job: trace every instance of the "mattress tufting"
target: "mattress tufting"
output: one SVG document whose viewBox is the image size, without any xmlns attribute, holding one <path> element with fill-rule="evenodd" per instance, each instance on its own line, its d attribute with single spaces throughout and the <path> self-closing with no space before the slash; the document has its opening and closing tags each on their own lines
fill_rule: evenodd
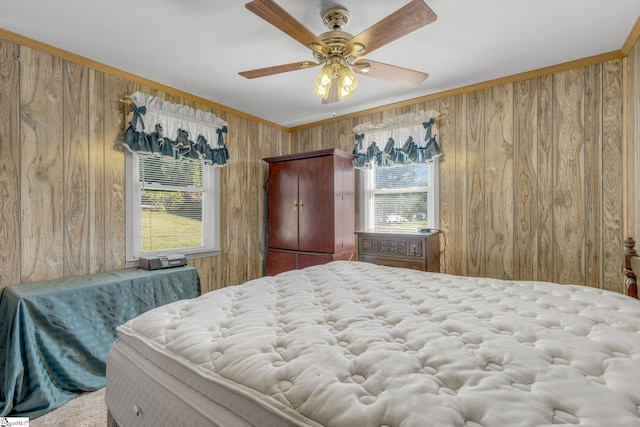
<svg viewBox="0 0 640 427">
<path fill-rule="evenodd" d="M 425 426 L 537 426 L 550 425 L 613 426 L 640 426 L 640 302 L 619 294 L 586 287 L 546 283 L 473 278 L 379 266 L 366 263 L 338 261 L 248 282 L 154 309 L 118 327 L 119 339 L 187 384 L 198 384 L 198 392 L 206 396 L 223 387 L 295 425 L 396 427 Z"/>
</svg>

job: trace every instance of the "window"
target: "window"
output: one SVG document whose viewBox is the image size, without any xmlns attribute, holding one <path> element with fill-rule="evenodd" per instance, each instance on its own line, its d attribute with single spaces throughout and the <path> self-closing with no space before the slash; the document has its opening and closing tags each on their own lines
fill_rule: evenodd
<svg viewBox="0 0 640 427">
<path fill-rule="evenodd" d="M 374 164 L 370 170 L 362 170 L 361 177 L 361 209 L 362 213 L 360 229 L 378 232 L 416 232 L 421 228 L 439 229 L 439 158 L 435 157 L 432 163 L 412 163 L 407 165 L 391 167 L 378 167 Z"/>
<path fill-rule="evenodd" d="M 139 257 L 171 253 L 184 253 L 190 258 L 219 254 L 218 220 L 219 216 L 218 168 L 205 166 L 203 162 L 175 160 L 170 157 L 135 153 L 127 151 L 127 240 L 126 244 L 127 266 L 137 266 Z"/>
</svg>

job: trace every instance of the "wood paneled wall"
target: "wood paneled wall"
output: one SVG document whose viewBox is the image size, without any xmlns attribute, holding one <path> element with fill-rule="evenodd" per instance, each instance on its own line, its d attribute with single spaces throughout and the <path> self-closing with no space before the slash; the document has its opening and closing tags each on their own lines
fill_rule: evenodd
<svg viewBox="0 0 640 427">
<path fill-rule="evenodd" d="M 200 105 L 187 98 L 171 94 L 8 41 L 0 40 L 0 288 L 13 284 L 66 277 L 124 268 L 125 260 L 125 175 L 124 150 L 121 144 L 124 128 L 124 105 L 119 101 L 129 94 L 140 91 L 216 114 L 229 122 L 228 144 L 232 159 L 221 171 L 221 237 L 222 256 L 189 261 L 199 270 L 204 292 L 262 276 L 264 252 L 264 183 L 266 167 L 261 158 L 289 153 L 289 135 L 287 131 L 204 105 Z"/>
<path fill-rule="evenodd" d="M 441 227 L 446 238 L 445 266 L 448 273 L 511 279 L 552 281 L 585 285 L 621 291 L 623 221 L 623 79 L 622 60 L 613 60 L 531 79 L 442 98 L 297 130 L 292 136 L 292 146 L 298 151 L 335 147 L 351 151 L 354 142 L 351 129 L 362 122 L 378 123 L 385 118 L 413 111 L 435 109 L 441 113 L 440 144 L 445 154 L 441 162 Z"/>
<path fill-rule="evenodd" d="M 637 160 L 637 146 L 640 139 L 640 91 L 640 49 L 637 42 L 628 59 L 608 61 L 511 83 L 375 111 L 291 131 L 204 103 L 197 103 L 190 97 L 76 63 L 9 41 L 0 40 L 0 286 L 123 268 L 125 255 L 124 152 L 121 143 L 124 126 L 124 105 L 119 101 L 129 93 L 140 91 L 216 114 L 229 122 L 228 144 L 233 159 L 222 171 L 222 256 L 190 261 L 199 271 L 205 291 L 245 281 L 262 275 L 265 242 L 264 157 L 334 147 L 350 151 L 353 144 L 352 127 L 366 121 L 375 123 L 406 112 L 433 109 L 441 111 L 440 142 L 445 154 L 441 164 L 441 227 L 446 237 L 445 265 L 448 273 L 575 283 L 615 290 L 621 290 L 622 240 L 627 232 L 640 236 L 635 212 L 640 212 L 632 185 L 624 180 L 623 170 Z M 623 142 L 623 98 L 627 96 L 629 145 Z M 624 197 L 629 198 L 626 225 L 623 221 Z M 623 89 L 625 60 L 630 84 Z"/>
<path fill-rule="evenodd" d="M 640 241 L 640 39 L 634 44 L 625 60 L 626 61 L 627 100 L 625 117 L 627 121 L 627 141 L 628 141 L 626 153 L 628 160 L 626 164 L 628 168 L 628 180 L 626 180 L 626 194 L 628 207 L 625 228 L 625 237 L 633 237 L 636 241 Z M 640 244 L 635 248 L 640 250 Z"/>
</svg>

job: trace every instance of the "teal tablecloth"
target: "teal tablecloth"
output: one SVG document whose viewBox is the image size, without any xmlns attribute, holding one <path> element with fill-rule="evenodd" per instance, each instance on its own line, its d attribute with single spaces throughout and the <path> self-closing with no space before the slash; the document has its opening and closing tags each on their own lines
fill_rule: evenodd
<svg viewBox="0 0 640 427">
<path fill-rule="evenodd" d="M 189 266 L 155 271 L 132 269 L 37 283 L 9 286 L 0 293 L 0 399 L 0 415 L 37 417 L 67 402 L 85 391 L 93 391 L 104 387 L 107 354 L 116 337 L 115 327 L 148 310 L 177 300 L 196 297 L 201 293 L 199 276 L 195 268 Z"/>
</svg>

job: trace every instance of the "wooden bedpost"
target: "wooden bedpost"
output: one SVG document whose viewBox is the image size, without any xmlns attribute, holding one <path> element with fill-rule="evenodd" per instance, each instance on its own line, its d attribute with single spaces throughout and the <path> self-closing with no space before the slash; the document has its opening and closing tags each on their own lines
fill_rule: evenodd
<svg viewBox="0 0 640 427">
<path fill-rule="evenodd" d="M 629 237 L 624 240 L 624 250 L 625 266 L 624 270 L 625 280 L 625 286 L 624 293 L 635 298 L 638 298 L 637 287 L 637 281 L 636 276 L 631 266 L 631 258 L 639 256 L 635 248 L 635 242 L 633 238 Z"/>
</svg>

